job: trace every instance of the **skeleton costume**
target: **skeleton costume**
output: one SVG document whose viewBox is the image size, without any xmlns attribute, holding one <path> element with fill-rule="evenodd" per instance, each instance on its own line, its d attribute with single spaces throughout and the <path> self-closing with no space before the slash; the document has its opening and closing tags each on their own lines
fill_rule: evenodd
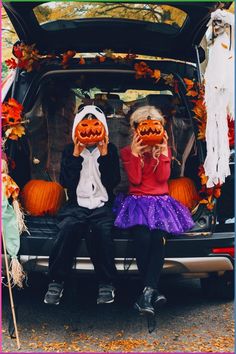
<svg viewBox="0 0 236 354">
<path fill-rule="evenodd" d="M 85 237 L 89 253 L 94 266 L 99 283 L 111 283 L 115 276 L 116 270 L 114 262 L 114 257 L 113 242 L 111 232 L 114 223 L 114 219 L 111 207 L 113 199 L 113 190 L 120 180 L 120 175 L 119 160 L 117 150 L 113 144 L 109 143 L 107 155 L 101 156 L 97 146 L 89 147 L 85 148 L 78 157 L 73 156 L 74 144 L 68 145 L 63 152 L 61 163 L 60 182 L 64 188 L 67 188 L 68 198 L 68 202 L 58 214 L 59 224 L 58 223 L 59 231 L 58 236 L 50 257 L 49 266 L 49 275 L 51 279 L 59 282 L 64 281 L 69 274 L 72 267 L 73 259 L 76 253 L 82 237 Z M 104 113 L 97 106 L 84 106 L 75 117 L 72 133 L 73 140 L 75 129 L 78 123 L 89 114 L 93 115 L 102 122 L 108 136 L 108 129 Z"/>
</svg>

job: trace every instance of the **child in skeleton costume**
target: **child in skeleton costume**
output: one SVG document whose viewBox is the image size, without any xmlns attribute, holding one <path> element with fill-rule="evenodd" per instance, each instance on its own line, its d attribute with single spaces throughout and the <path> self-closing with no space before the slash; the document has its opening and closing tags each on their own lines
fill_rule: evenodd
<svg viewBox="0 0 236 354">
<path fill-rule="evenodd" d="M 161 272 L 164 262 L 164 253 L 165 237 L 170 233 L 178 234 L 190 229 L 194 224 L 188 209 L 170 196 L 168 190 L 168 180 L 170 175 L 171 157 L 171 151 L 167 144 L 167 133 L 165 132 L 162 144 L 151 146 L 144 145 L 136 130 L 140 122 L 149 119 L 160 120 L 164 125 L 164 119 L 159 110 L 152 106 L 143 106 L 134 111 L 130 118 L 130 123 L 133 134 L 133 138 L 130 146 L 124 147 L 121 151 L 121 157 L 129 182 L 129 192 L 127 196 L 118 196 L 115 202 L 114 209 L 117 215 L 115 225 L 120 228 L 129 228 L 131 235 L 134 239 L 137 264 L 139 271 L 143 281 L 144 289 L 142 294 L 135 304 L 135 308 L 144 313 L 155 314 L 154 307 L 166 303 L 166 298 L 158 292 L 158 284 Z"/>
<path fill-rule="evenodd" d="M 99 283 L 99 292 L 97 303 L 110 303 L 114 301 L 114 288 L 112 283 L 116 274 L 114 259 L 113 241 L 111 231 L 114 224 L 114 218 L 111 206 L 113 201 L 113 190 L 120 180 L 120 175 L 119 160 L 117 150 L 113 144 L 108 142 L 108 129 L 105 116 L 101 109 L 95 106 L 84 106 L 78 113 L 75 118 L 72 131 L 72 137 L 74 144 L 67 145 L 62 156 L 60 178 L 60 182 L 63 187 L 67 189 L 68 199 L 66 206 L 59 213 L 59 233 L 51 254 L 49 262 L 49 276 L 51 281 L 49 285 L 48 291 L 45 296 L 44 302 L 50 304 L 58 304 L 62 295 L 64 282 L 70 273 L 75 255 L 82 237 L 85 237 L 87 246 Z M 83 121 L 88 118 L 95 118 L 99 120 L 105 128 L 105 137 L 103 141 L 99 143 L 91 145 L 82 145 L 76 134 L 76 128 L 79 123 L 83 125 Z"/>
</svg>

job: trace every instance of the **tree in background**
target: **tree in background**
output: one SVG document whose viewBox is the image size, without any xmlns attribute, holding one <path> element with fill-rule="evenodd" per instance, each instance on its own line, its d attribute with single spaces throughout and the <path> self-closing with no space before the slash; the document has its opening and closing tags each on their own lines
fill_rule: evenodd
<svg viewBox="0 0 236 354">
<path fill-rule="evenodd" d="M 179 28 L 184 22 L 186 15 L 180 10 L 167 5 L 149 4 L 121 3 L 94 3 L 72 2 L 61 2 L 56 5 L 50 4 L 52 5 L 43 4 L 35 8 L 34 12 L 39 22 L 52 21 L 58 19 L 78 19 L 82 17 L 84 18 L 103 17 L 117 18 L 122 17 L 129 19 L 133 19 L 153 22 L 170 24 Z"/>
<path fill-rule="evenodd" d="M 2 60 L 4 61 L 9 58 L 12 54 L 12 47 L 17 40 L 18 38 L 13 27 L 10 22 L 8 16 L 3 8 L 2 9 Z"/>
</svg>

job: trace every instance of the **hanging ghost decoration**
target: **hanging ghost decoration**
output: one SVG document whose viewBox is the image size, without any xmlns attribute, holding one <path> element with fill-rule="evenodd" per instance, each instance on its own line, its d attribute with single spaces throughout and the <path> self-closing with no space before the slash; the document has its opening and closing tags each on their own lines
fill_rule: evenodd
<svg viewBox="0 0 236 354">
<path fill-rule="evenodd" d="M 234 41 L 233 37 L 234 33 L 234 15 L 224 10 L 218 9 L 211 14 L 211 18 L 208 24 L 208 29 L 206 35 L 208 41 L 209 51 L 209 58 L 204 77 L 205 85 L 205 101 L 207 112 L 206 137 L 207 155 L 204 164 L 205 173 L 208 178 L 207 187 L 210 188 L 219 183 L 224 183 L 226 178 L 230 173 L 229 163 L 230 151 L 228 136 L 228 128 L 227 115 L 232 121 L 234 117 Z"/>
</svg>

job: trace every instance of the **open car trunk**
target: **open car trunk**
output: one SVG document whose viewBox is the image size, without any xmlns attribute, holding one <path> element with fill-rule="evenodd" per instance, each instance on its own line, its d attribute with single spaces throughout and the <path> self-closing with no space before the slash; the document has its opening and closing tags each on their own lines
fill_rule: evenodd
<svg viewBox="0 0 236 354">
<path fill-rule="evenodd" d="M 157 83 L 151 79 L 136 79 L 133 65 L 107 62 L 94 65 L 92 58 L 90 62 L 88 59 L 82 69 L 74 69 L 72 64 L 66 71 L 55 65 L 37 75 L 29 84 L 31 88 L 21 101 L 25 107 L 26 117 L 30 122 L 27 127 L 27 137 L 21 140 L 21 148 L 15 146 L 14 158 L 16 162 L 16 167 L 12 174 L 17 183 L 22 187 L 31 179 L 42 179 L 59 181 L 60 162 L 62 152 L 66 144 L 72 142 L 71 133 L 74 116 L 81 104 L 94 104 L 102 108 L 106 115 L 110 133 L 110 141 L 116 145 L 119 150 L 130 142 L 129 113 L 135 107 L 146 104 L 154 105 L 160 109 L 166 117 L 166 126 L 171 144 L 173 157 L 171 169 L 171 179 L 177 179 L 183 176 L 190 178 L 199 191 L 201 187 L 198 171 L 199 166 L 204 160 L 204 146 L 196 138 L 198 127 L 191 111 L 191 101 L 186 97 L 185 86 L 181 78 L 197 78 L 197 68 L 193 65 L 164 61 L 148 61 L 148 65 L 154 69 L 157 68 L 166 74 L 172 73 L 180 82 L 179 91 L 175 91 L 162 80 Z M 202 204 L 192 213 L 197 226 L 188 234 L 211 234 L 214 227 L 214 211 L 207 210 Z M 127 178 L 122 168 L 121 172 L 122 180 L 115 192 L 127 192 Z M 17 97 L 22 95 L 22 91 L 19 86 L 15 93 Z M 26 161 L 23 170 L 21 161 Z M 53 224 L 53 218 L 51 218 L 48 225 Z M 33 227 L 40 222 L 33 221 Z M 38 231 L 45 230 L 43 225 Z M 48 232 L 51 234 L 51 225 Z M 32 233 L 37 235 L 37 230 Z M 197 201 L 193 206 L 197 205 Z M 45 221 L 49 219 L 45 217 Z"/>
<path fill-rule="evenodd" d="M 171 178 L 176 180 L 182 176 L 190 178 L 199 192 L 201 185 L 198 172 L 199 165 L 203 163 L 205 156 L 205 145 L 196 139 L 198 129 L 197 122 L 193 117 L 192 104 L 186 94 L 183 78 L 199 80 L 196 64 L 192 65 L 186 62 L 196 62 L 196 50 L 205 32 L 210 13 L 218 3 L 213 2 L 193 3 L 174 3 L 175 8 L 187 14 L 181 26 L 175 26 L 164 21 L 155 23 L 130 19 L 99 18 L 71 19 L 59 19 L 40 24 L 33 9 L 44 3 L 27 3 L 5 2 L 4 6 L 21 40 L 29 44 L 34 43 L 42 53 L 61 53 L 73 49 L 77 51 L 90 53 L 103 51 L 109 47 L 115 52 L 155 55 L 185 61 L 161 60 L 150 61 L 145 59 L 149 66 L 167 74 L 173 74 L 180 84 L 177 92 L 161 80 L 157 83 L 153 80 L 145 78 L 136 80 L 135 76 L 134 63 L 140 63 L 140 59 L 131 63 L 117 63 L 111 60 L 99 64 L 87 58 L 84 66 L 78 66 L 78 59 L 72 59 L 68 68 L 64 70 L 59 62 L 53 61 L 36 72 L 17 75 L 17 84 L 14 88 L 14 97 L 24 105 L 26 116 L 30 121 L 27 127 L 27 135 L 18 142 L 10 142 L 8 148 L 10 155 L 16 162 L 16 167 L 11 174 L 21 188 L 31 179 L 43 179 L 59 181 L 59 175 L 61 154 L 66 144 L 71 142 L 71 132 L 74 116 L 81 104 L 95 104 L 101 107 L 105 112 L 110 133 L 110 139 L 119 149 L 129 143 L 129 113 L 132 108 L 145 104 L 151 104 L 161 109 L 167 120 L 167 130 L 170 138 L 173 156 Z M 31 235 L 22 234 L 20 255 L 47 257 L 50 253 L 57 234 L 56 218 L 47 216 L 41 217 L 33 217 L 29 215 L 27 221 Z M 171 235 L 169 239 L 177 244 L 178 240 L 190 241 L 189 236 L 193 235 L 197 238 L 208 237 L 209 245 L 216 221 L 215 208 L 208 210 L 204 205 L 200 205 L 192 211 L 195 227 L 186 235 L 179 236 Z M 117 258 L 133 257 L 133 250 L 128 248 L 130 242 L 128 232 L 115 229 L 116 253 Z M 180 242 L 177 248 L 167 245 L 167 255 L 195 256 L 201 253 L 208 254 L 210 247 L 203 247 L 201 242 L 196 249 L 184 248 L 185 244 Z M 122 180 L 115 193 L 127 192 L 127 179 L 123 170 L 121 170 Z M 88 256 L 84 247 L 77 255 L 81 257 Z M 204 60 L 204 51 L 199 48 L 200 60 Z M 231 3 L 225 3 L 226 8 Z M 168 6 L 173 3 L 164 3 Z"/>
</svg>

